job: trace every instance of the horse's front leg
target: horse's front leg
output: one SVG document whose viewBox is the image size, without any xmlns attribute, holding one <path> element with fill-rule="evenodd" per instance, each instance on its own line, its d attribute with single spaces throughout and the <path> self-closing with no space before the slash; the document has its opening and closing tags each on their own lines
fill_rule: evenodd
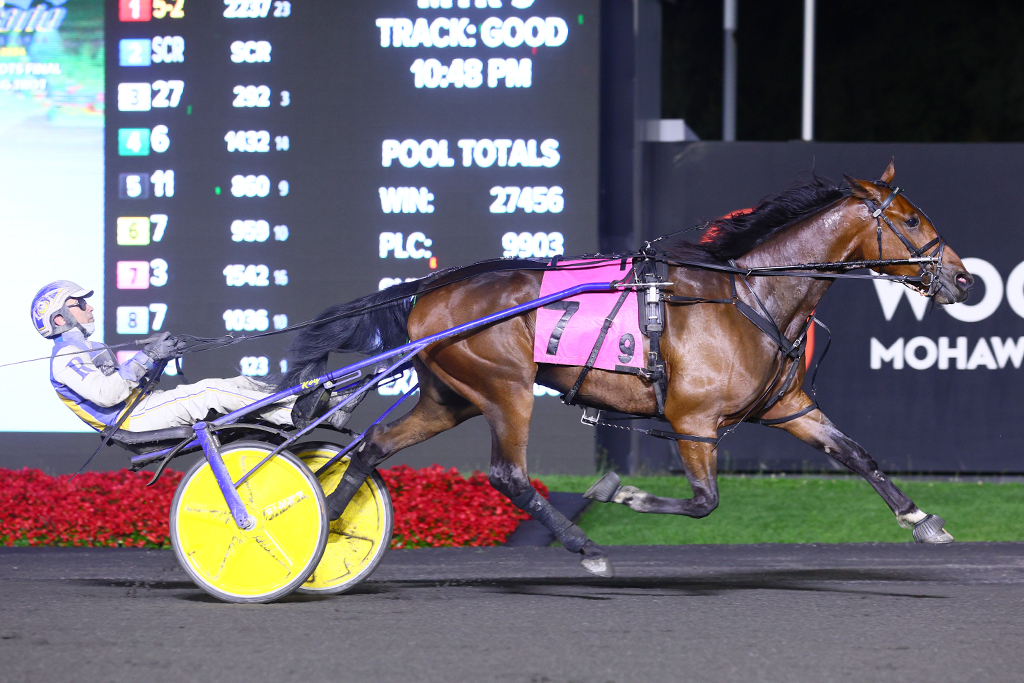
<svg viewBox="0 0 1024 683">
<path fill-rule="evenodd" d="M 868 481 L 897 517 L 897 522 L 904 528 L 913 529 L 913 538 L 920 543 L 951 543 L 954 539 L 943 527 L 945 521 L 940 517 L 924 513 L 882 472 L 875 461 L 861 446 L 839 430 L 820 410 L 816 409 L 796 419 L 773 426 L 784 430 L 827 455 Z M 794 413 L 811 404 L 810 398 L 801 393 L 789 396 L 772 410 L 767 417 L 778 417 Z"/>
<path fill-rule="evenodd" d="M 623 504 L 638 512 L 675 514 L 698 518 L 708 516 L 718 505 L 719 499 L 717 483 L 717 452 L 714 444 L 681 440 L 677 442 L 684 468 L 694 494 L 691 498 L 679 499 L 655 496 L 634 486 L 621 486 L 619 476 L 613 472 L 607 473 L 585 493 L 586 497 L 603 502 L 614 502 Z M 711 426 L 701 431 L 673 424 L 677 432 L 701 436 L 700 431 L 706 432 L 706 436 L 714 437 L 715 431 Z"/>
</svg>

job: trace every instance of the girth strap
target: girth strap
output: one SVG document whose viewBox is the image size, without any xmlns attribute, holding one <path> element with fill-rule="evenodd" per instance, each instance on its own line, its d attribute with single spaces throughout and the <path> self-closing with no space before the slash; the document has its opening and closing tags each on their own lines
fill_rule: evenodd
<svg viewBox="0 0 1024 683">
<path fill-rule="evenodd" d="M 808 317 L 795 340 L 791 341 L 785 336 L 761 300 L 742 274 L 741 278 L 763 313 L 757 310 L 739 298 L 736 285 L 736 273 L 730 273 L 731 297 L 726 299 L 718 299 L 660 294 L 653 302 L 645 293 L 642 284 L 666 281 L 655 269 L 656 261 L 638 259 L 631 274 L 638 285 L 637 289 L 641 330 L 647 334 L 650 341 L 647 370 L 637 373 L 653 379 L 658 408 L 658 416 L 663 416 L 667 381 L 664 363 L 660 358 L 660 336 L 665 328 L 664 304 L 689 305 L 704 303 L 732 304 L 736 306 L 740 313 L 771 339 L 781 350 L 784 362 L 788 358 L 792 364 L 784 379 L 759 412 L 763 414 L 771 409 L 787 392 L 799 369 L 799 362 L 809 328 L 816 321 L 812 315 Z M 601 419 L 601 411 L 585 407 L 582 420 L 585 424 L 607 426 L 641 432 L 657 438 L 717 444 L 719 437 L 705 437 L 655 429 L 643 429 L 618 425 Z M 608 331 L 629 292 L 625 289 L 606 319 L 588 360 L 570 391 L 563 396 L 563 403 L 573 404 L 583 382 L 595 363 Z M 776 425 L 798 418 L 817 408 L 817 403 L 813 404 L 794 414 L 780 418 L 748 420 L 766 425 Z M 652 303 L 659 307 L 657 311 L 648 309 Z M 739 267 L 731 261 L 733 268 Z"/>
<path fill-rule="evenodd" d="M 616 316 L 630 293 L 630 289 L 625 289 L 618 299 L 615 305 L 605 320 L 600 333 L 597 339 L 589 357 L 572 388 L 562 398 L 563 402 L 568 405 L 572 405 L 589 371 L 593 368 L 608 332 Z"/>
<path fill-rule="evenodd" d="M 818 408 L 816 401 L 803 409 L 793 414 L 779 418 L 767 419 L 758 419 L 756 422 L 763 425 L 770 426 L 781 424 L 794 420 L 807 414 Z"/>
<path fill-rule="evenodd" d="M 665 330 L 666 322 L 664 298 L 658 286 L 668 280 L 667 265 L 652 258 L 657 253 L 652 249 L 644 249 L 645 259 L 635 262 L 635 281 L 641 286 L 637 288 L 639 323 L 640 331 L 649 338 L 649 351 L 646 358 L 646 369 L 643 376 L 652 381 L 656 399 L 657 415 L 664 415 L 664 409 L 668 388 L 666 366 L 661 357 L 660 338 Z"/>
</svg>

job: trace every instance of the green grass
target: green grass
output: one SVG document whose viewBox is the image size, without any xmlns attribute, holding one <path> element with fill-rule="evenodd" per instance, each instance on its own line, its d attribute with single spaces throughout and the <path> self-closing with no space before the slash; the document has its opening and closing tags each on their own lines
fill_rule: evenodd
<svg viewBox="0 0 1024 683">
<path fill-rule="evenodd" d="M 672 515 L 640 514 L 620 504 L 593 503 L 578 524 L 599 545 L 668 545 L 685 544 L 911 542 L 911 532 L 899 527 L 887 506 L 866 482 L 856 477 L 815 478 L 791 477 L 784 478 L 724 476 L 719 479 L 720 505 L 708 518 L 696 519 Z M 904 480 L 895 479 L 896 483 L 924 511 L 944 517 L 947 530 L 959 541 L 1024 541 L 1024 484 Z M 659 496 L 683 498 L 692 496 L 688 482 L 681 477 L 625 477 L 622 481 Z M 553 491 L 583 492 L 597 477 L 551 475 L 540 477 Z"/>
</svg>

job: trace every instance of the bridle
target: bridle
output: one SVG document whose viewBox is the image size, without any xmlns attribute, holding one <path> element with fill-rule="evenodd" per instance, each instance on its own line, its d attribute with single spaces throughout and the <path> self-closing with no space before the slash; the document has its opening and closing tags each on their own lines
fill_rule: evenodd
<svg viewBox="0 0 1024 683">
<path fill-rule="evenodd" d="M 934 296 L 940 288 L 939 277 L 943 265 L 942 260 L 946 241 L 939 235 L 918 249 L 893 223 L 884 212 L 901 193 L 902 189 L 896 186 L 878 206 L 870 199 L 862 198 L 875 220 L 878 245 L 878 260 L 882 262 L 882 221 L 887 225 L 908 250 L 911 259 L 920 259 L 919 266 L 920 272 L 918 277 L 909 279 L 918 283 L 923 294 L 928 297 Z M 931 223 L 926 215 L 904 196 L 904 198 L 921 217 Z M 933 270 L 929 270 L 929 266 L 933 266 Z"/>
</svg>

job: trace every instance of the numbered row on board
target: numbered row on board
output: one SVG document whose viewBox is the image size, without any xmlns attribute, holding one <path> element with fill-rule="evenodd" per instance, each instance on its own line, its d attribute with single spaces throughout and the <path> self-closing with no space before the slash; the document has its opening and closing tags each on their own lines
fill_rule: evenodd
<svg viewBox="0 0 1024 683">
<path fill-rule="evenodd" d="M 131 23 L 165 19 L 180 20 L 186 17 L 186 0 L 118 0 L 118 21 Z M 223 0 L 224 8 L 222 16 L 230 19 L 283 18 L 291 17 L 292 5 L 291 0 Z M 198 0 L 189 0 L 190 9 L 195 6 Z M 61 8 L 60 20 L 66 15 L 66 10 Z M 512 0 L 519 3 L 525 0 Z M 490 0 L 495 3 L 501 0 Z"/>
<path fill-rule="evenodd" d="M 126 306 L 117 306 L 116 311 L 116 333 L 123 335 L 146 335 L 162 329 L 168 310 L 168 305 L 164 303 L 153 303 L 148 305 Z M 223 320 L 226 331 L 267 331 L 272 325 L 276 331 L 288 327 L 288 315 L 281 313 L 272 315 L 265 309 L 228 309 L 223 314 Z"/>
</svg>

